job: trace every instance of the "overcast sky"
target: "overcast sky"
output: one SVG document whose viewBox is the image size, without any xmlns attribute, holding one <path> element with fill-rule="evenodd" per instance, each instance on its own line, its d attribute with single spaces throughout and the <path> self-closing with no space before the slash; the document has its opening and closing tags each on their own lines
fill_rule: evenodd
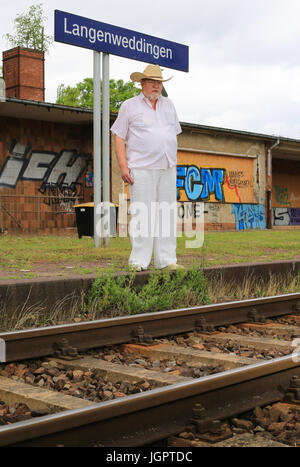
<svg viewBox="0 0 300 467">
<path fill-rule="evenodd" d="M 42 3 L 47 20 L 45 34 L 54 35 L 54 10 L 57 9 L 183 44 L 189 46 L 190 73 L 164 69 L 164 76 L 174 76 L 165 86 L 169 96 L 175 104 L 180 121 L 289 137 L 300 139 L 300 54 L 299 50 L 300 38 L 300 0 L 125 0 L 63 0 L 55 1 L 13 0 L 9 2 L 0 1 L 0 51 L 10 48 L 2 35 L 13 32 L 14 20 L 17 14 L 27 13 L 30 5 Z M 74 85 L 85 78 L 93 76 L 93 51 L 54 42 L 46 58 L 46 102 L 55 102 L 58 84 Z M 110 56 L 110 78 L 128 80 L 131 72 L 144 70 L 146 63 Z"/>
</svg>

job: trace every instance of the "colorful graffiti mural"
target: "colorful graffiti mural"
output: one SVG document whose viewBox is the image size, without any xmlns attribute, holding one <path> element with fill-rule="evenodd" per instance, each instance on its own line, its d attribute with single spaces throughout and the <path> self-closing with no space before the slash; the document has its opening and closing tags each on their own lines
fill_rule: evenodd
<svg viewBox="0 0 300 467">
<path fill-rule="evenodd" d="M 199 168 L 196 166 L 187 166 L 179 165 L 177 168 L 177 199 L 180 200 L 180 191 L 184 190 L 186 196 L 188 201 L 202 201 L 209 200 L 210 196 L 213 194 L 219 202 L 224 202 L 223 186 L 225 179 L 225 169 L 213 169 Z"/>
<path fill-rule="evenodd" d="M 273 208 L 273 225 L 276 226 L 300 226 L 300 208 Z"/>
<path fill-rule="evenodd" d="M 191 153 L 187 151 L 178 151 L 177 179 L 177 201 L 192 201 L 219 203 L 254 203 L 253 172 L 253 159 L 208 155 Z"/>
<path fill-rule="evenodd" d="M 185 199 L 189 201 L 214 201 L 210 199 L 213 195 L 216 201 L 222 203 L 226 202 L 226 197 L 224 191 L 225 187 L 233 192 L 236 201 L 242 202 L 241 196 L 238 189 L 241 187 L 249 186 L 249 180 L 244 180 L 236 179 L 237 175 L 232 174 L 236 172 L 227 173 L 226 169 L 216 168 L 201 168 L 194 165 L 177 165 L 177 199 L 180 200 Z M 243 177 L 243 172 L 239 172 L 239 177 Z M 235 183 L 237 180 L 237 183 L 232 184 L 232 179 Z"/>
<path fill-rule="evenodd" d="M 257 205 L 237 204 L 233 204 L 232 208 L 232 212 L 235 217 L 236 226 L 236 230 L 261 229 L 265 229 L 266 227 L 265 209 L 263 205 Z"/>
</svg>

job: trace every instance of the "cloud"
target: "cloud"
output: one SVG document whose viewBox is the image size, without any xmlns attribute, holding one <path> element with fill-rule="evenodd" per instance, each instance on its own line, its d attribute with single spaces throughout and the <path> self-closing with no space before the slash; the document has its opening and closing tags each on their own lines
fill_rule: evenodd
<svg viewBox="0 0 300 467">
<path fill-rule="evenodd" d="M 180 120 L 194 123 L 282 135 L 296 138 L 300 137 L 298 121 L 300 64 L 298 57 L 300 4 L 298 0 L 253 0 L 249 2 L 241 0 L 186 0 L 182 2 L 175 0 L 153 0 L 145 5 L 139 0 L 117 1 L 102 0 L 101 4 L 90 0 L 61 0 L 57 6 L 52 0 L 43 0 L 44 12 L 48 18 L 46 34 L 53 34 L 53 17 L 55 8 L 104 22 L 188 45 L 190 49 L 190 70 L 188 74 L 166 69 L 165 74 L 175 77 L 165 85 L 170 97 L 175 103 Z M 66 45 L 55 43 L 46 57 L 46 100 L 55 102 L 57 86 L 61 83 L 72 85 L 93 74 L 93 52 Z M 12 33 L 13 21 L 17 14 L 27 12 L 33 0 L 15 0 L 1 7 L 0 31 Z M 145 67 L 144 63 L 111 56 L 110 61 L 110 78 L 129 80 L 130 72 L 141 70 Z M 8 46 L 0 36 L 0 46 L 4 51 Z"/>
</svg>

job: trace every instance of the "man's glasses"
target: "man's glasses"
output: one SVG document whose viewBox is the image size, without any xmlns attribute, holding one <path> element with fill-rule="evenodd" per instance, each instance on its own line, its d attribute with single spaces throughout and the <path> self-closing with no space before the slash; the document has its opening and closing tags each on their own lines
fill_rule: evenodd
<svg viewBox="0 0 300 467">
<path fill-rule="evenodd" d="M 162 82 L 155 80 L 149 79 L 145 79 L 142 81 L 146 81 L 144 82 L 149 83 L 153 85 L 155 84 L 162 85 Z"/>
</svg>

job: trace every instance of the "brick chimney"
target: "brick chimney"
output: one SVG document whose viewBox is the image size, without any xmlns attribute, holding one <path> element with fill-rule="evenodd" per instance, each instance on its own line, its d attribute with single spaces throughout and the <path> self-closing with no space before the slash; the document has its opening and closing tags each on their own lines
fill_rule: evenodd
<svg viewBox="0 0 300 467">
<path fill-rule="evenodd" d="M 25 100 L 44 101 L 45 99 L 44 76 L 44 52 L 20 47 L 17 47 L 3 52 L 3 77 L 6 87 L 6 97 L 14 97 Z"/>
</svg>

